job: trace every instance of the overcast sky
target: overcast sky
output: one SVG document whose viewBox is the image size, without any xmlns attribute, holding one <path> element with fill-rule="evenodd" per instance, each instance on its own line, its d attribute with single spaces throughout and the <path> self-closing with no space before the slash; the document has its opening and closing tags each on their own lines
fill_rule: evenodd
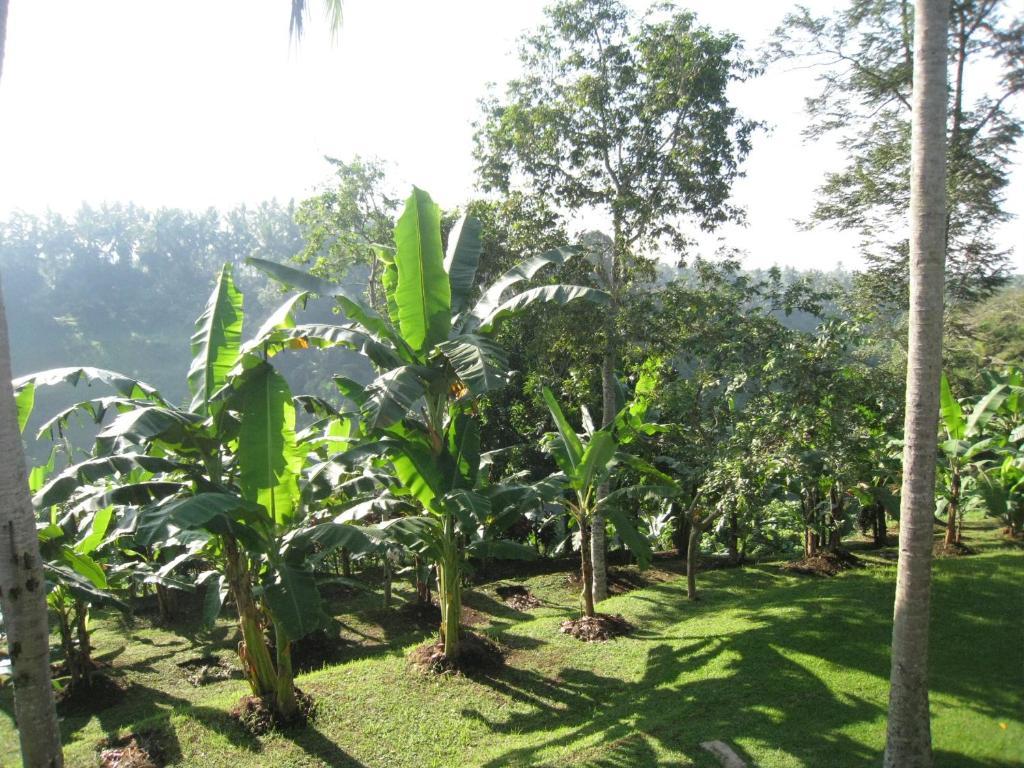
<svg viewBox="0 0 1024 768">
<path fill-rule="evenodd" d="M 376 156 L 390 163 L 396 189 L 418 184 L 449 208 L 473 195 L 472 126 L 488 82 L 502 82 L 518 71 L 513 49 L 519 32 L 538 25 L 545 3 L 540 0 L 346 0 L 344 29 L 333 46 L 316 0 L 305 38 L 296 47 L 288 38 L 289 0 L 11 0 L 6 59 L 0 87 L 0 217 L 13 209 L 73 211 L 81 202 L 133 201 L 148 206 L 217 207 L 309 196 L 330 174 L 323 157 Z M 773 132 L 759 135 L 734 196 L 749 211 L 747 228 L 728 228 L 718 235 L 724 244 L 744 250 L 749 267 L 781 264 L 824 269 L 858 266 L 854 238 L 825 230 L 799 232 L 793 221 L 808 214 L 824 170 L 838 168 L 843 160 L 828 144 L 808 145 L 801 140 L 803 97 L 814 91 L 811 72 L 796 69 L 775 72 L 735 90 L 735 99 L 747 116 L 769 122 Z M 704 23 L 738 33 L 754 51 L 793 5 L 789 0 L 697 0 L 687 3 Z M 1001 231 L 1003 245 L 1021 244 L 1013 263 L 1024 272 L 1024 226 L 1019 218 Z M 1020 217 L 1024 212 L 1024 172 L 1015 171 L 1008 207 Z M 804 0 L 819 13 L 840 5 L 829 0 Z"/>
</svg>

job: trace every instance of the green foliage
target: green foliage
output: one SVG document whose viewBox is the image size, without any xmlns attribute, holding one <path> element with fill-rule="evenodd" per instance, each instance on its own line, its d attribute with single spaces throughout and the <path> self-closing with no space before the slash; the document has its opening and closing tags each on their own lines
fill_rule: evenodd
<svg viewBox="0 0 1024 768">
<path fill-rule="evenodd" d="M 847 168 L 827 174 L 811 219 L 860 233 L 863 254 L 870 267 L 861 287 L 876 303 L 881 299 L 901 308 L 906 306 L 908 277 L 906 232 L 900 227 L 909 201 L 911 79 L 913 70 L 913 7 L 903 0 L 850 0 L 845 9 L 829 17 L 816 17 L 806 7 L 789 14 L 775 36 L 773 57 L 819 65 L 820 93 L 807 100 L 810 139 L 834 133 L 848 157 Z M 1009 179 L 1012 151 L 1024 131 L 1024 124 L 1012 106 L 1012 97 L 1022 89 L 1020 19 L 1010 14 L 1008 2 L 953 1 L 948 32 L 951 78 L 949 98 L 948 195 L 946 286 L 953 303 L 976 301 L 990 294 L 1009 279 L 1007 254 L 997 249 L 994 230 L 1010 216 L 1002 201 Z M 986 78 L 990 69 L 1001 73 L 1001 77 Z M 979 88 L 979 81 L 993 83 L 989 89 Z"/>
</svg>

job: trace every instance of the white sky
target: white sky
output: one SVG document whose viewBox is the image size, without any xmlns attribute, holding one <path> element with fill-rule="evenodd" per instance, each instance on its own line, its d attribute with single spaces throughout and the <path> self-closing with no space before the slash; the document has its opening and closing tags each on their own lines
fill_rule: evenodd
<svg viewBox="0 0 1024 768">
<path fill-rule="evenodd" d="M 344 29 L 333 46 L 316 0 L 305 37 L 297 47 L 288 40 L 289 0 L 11 0 L 6 57 L 0 87 L 0 217 L 15 209 L 72 211 L 81 203 L 132 201 L 148 206 L 217 207 L 309 196 L 330 174 L 323 157 L 377 156 L 392 164 L 397 189 L 416 183 L 449 208 L 460 204 L 473 194 L 472 124 L 487 82 L 502 82 L 518 71 L 513 48 L 519 33 L 540 23 L 543 0 L 346 0 Z M 814 91 L 810 72 L 780 70 L 737 89 L 735 98 L 748 117 L 769 121 L 774 132 L 759 136 L 734 195 L 748 210 L 748 227 L 721 231 L 724 243 L 746 251 L 748 266 L 788 265 L 826 269 L 858 266 L 854 238 L 825 230 L 798 232 L 793 220 L 807 215 L 824 171 L 840 167 L 842 158 L 828 145 L 805 145 L 801 139 L 803 97 Z M 752 51 L 763 42 L 796 0 L 692 0 L 688 4 L 705 24 L 739 33 Z M 1024 272 L 1024 226 L 1019 218 L 1001 231 L 1003 245 L 1021 243 L 1013 263 Z M 1024 215 L 1024 174 L 1017 168 L 1008 198 L 1012 212 Z M 803 0 L 822 14 L 843 3 L 832 0 Z"/>
</svg>

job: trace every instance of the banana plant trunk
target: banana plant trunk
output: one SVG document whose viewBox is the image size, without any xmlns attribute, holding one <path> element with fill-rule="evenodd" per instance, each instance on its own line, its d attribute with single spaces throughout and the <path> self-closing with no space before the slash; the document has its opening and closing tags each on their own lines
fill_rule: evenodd
<svg viewBox="0 0 1024 768">
<path fill-rule="evenodd" d="M 910 289 L 906 399 L 899 547 L 891 657 L 890 688 L 884 768 L 931 768 L 932 759 L 927 671 L 936 458 L 942 360 L 944 269 L 946 250 L 946 164 L 947 44 L 950 13 L 950 0 L 916 0 L 915 11 L 911 162 L 909 277 Z"/>
<path fill-rule="evenodd" d="M 281 629 L 279 625 L 275 623 L 276 656 L 277 666 L 275 691 L 275 707 L 280 717 L 286 721 L 293 720 L 298 713 L 298 706 L 294 681 L 294 675 L 291 658 L 291 642 Z"/>
<path fill-rule="evenodd" d="M 238 550 L 237 542 L 231 537 L 225 537 L 226 572 L 230 591 L 236 606 L 242 639 L 238 646 L 238 652 L 246 677 L 255 696 L 278 698 L 278 678 L 263 631 L 258 610 L 252 592 L 250 572 L 245 558 Z"/>
<path fill-rule="evenodd" d="M 0 291 L 0 453 L 3 457 L 0 467 L 0 602 L 5 624 L 14 690 L 14 714 L 18 730 L 23 763 L 26 768 L 61 768 L 63 758 L 50 671 L 46 595 L 43 566 L 39 550 L 35 514 L 30 497 L 23 448 L 13 393 L 9 341 L 3 298 Z M 6 0 L 0 0 L 0 67 L 2 63 L 8 5 Z"/>
<path fill-rule="evenodd" d="M 441 627 L 440 631 L 444 655 L 448 660 L 453 661 L 459 657 L 460 651 L 461 591 L 461 575 L 458 565 L 458 550 L 453 515 L 445 514 L 443 531 L 445 551 L 443 558 L 438 564 L 438 590 L 441 615 Z"/>
<path fill-rule="evenodd" d="M 589 522 L 581 521 L 581 575 L 582 589 L 581 598 L 583 615 L 587 617 L 594 617 L 596 613 L 593 586 L 593 571 L 591 550 L 586 544 L 590 540 L 591 526 Z"/>
</svg>

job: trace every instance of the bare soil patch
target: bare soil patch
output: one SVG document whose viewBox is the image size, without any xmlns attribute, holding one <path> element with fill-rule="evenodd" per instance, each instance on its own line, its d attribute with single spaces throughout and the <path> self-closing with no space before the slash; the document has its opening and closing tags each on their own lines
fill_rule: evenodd
<svg viewBox="0 0 1024 768">
<path fill-rule="evenodd" d="M 620 615 L 598 614 L 592 617 L 583 616 L 577 619 L 563 621 L 560 626 L 560 632 L 570 635 L 582 641 L 589 642 L 604 642 L 628 634 L 634 627 Z"/>
<path fill-rule="evenodd" d="M 158 731 L 141 731 L 116 739 L 106 739 L 99 744 L 100 768 L 162 768 L 179 757 L 176 749 L 169 749 L 166 740 L 166 735 Z"/>
<path fill-rule="evenodd" d="M 66 685 L 62 691 L 57 694 L 57 703 L 58 713 L 63 716 L 70 715 L 88 714 L 104 710 L 121 702 L 125 696 L 129 685 L 119 678 L 114 678 L 98 669 L 90 675 L 88 680 L 74 685 Z"/>
<path fill-rule="evenodd" d="M 278 716 L 269 697 L 247 696 L 240 699 L 230 713 L 248 732 L 255 736 L 265 735 L 271 731 L 303 726 L 315 718 L 316 707 L 314 699 L 297 688 L 296 695 L 299 710 L 296 716 L 289 720 L 284 720 Z"/>
<path fill-rule="evenodd" d="M 530 590 L 523 585 L 515 584 L 513 585 L 506 585 L 497 587 L 495 591 L 504 603 L 515 610 L 524 612 L 537 607 L 541 605 L 541 601 L 531 594 Z"/>
<path fill-rule="evenodd" d="M 224 680 L 242 677 L 242 671 L 226 660 L 217 655 L 205 655 L 176 664 L 188 682 L 195 687 L 199 687 Z"/>
<path fill-rule="evenodd" d="M 815 555 L 787 563 L 781 566 L 782 570 L 803 575 L 822 576 L 832 577 L 846 570 L 865 567 L 864 562 L 848 551 L 842 550 L 820 552 Z"/>
<path fill-rule="evenodd" d="M 505 655 L 499 646 L 487 637 L 463 630 L 461 637 L 460 653 L 457 659 L 452 660 L 445 655 L 443 643 L 439 641 L 418 646 L 409 655 L 410 664 L 422 672 L 434 674 L 449 674 L 458 673 L 469 675 L 478 672 L 489 672 L 504 665 Z"/>
</svg>

